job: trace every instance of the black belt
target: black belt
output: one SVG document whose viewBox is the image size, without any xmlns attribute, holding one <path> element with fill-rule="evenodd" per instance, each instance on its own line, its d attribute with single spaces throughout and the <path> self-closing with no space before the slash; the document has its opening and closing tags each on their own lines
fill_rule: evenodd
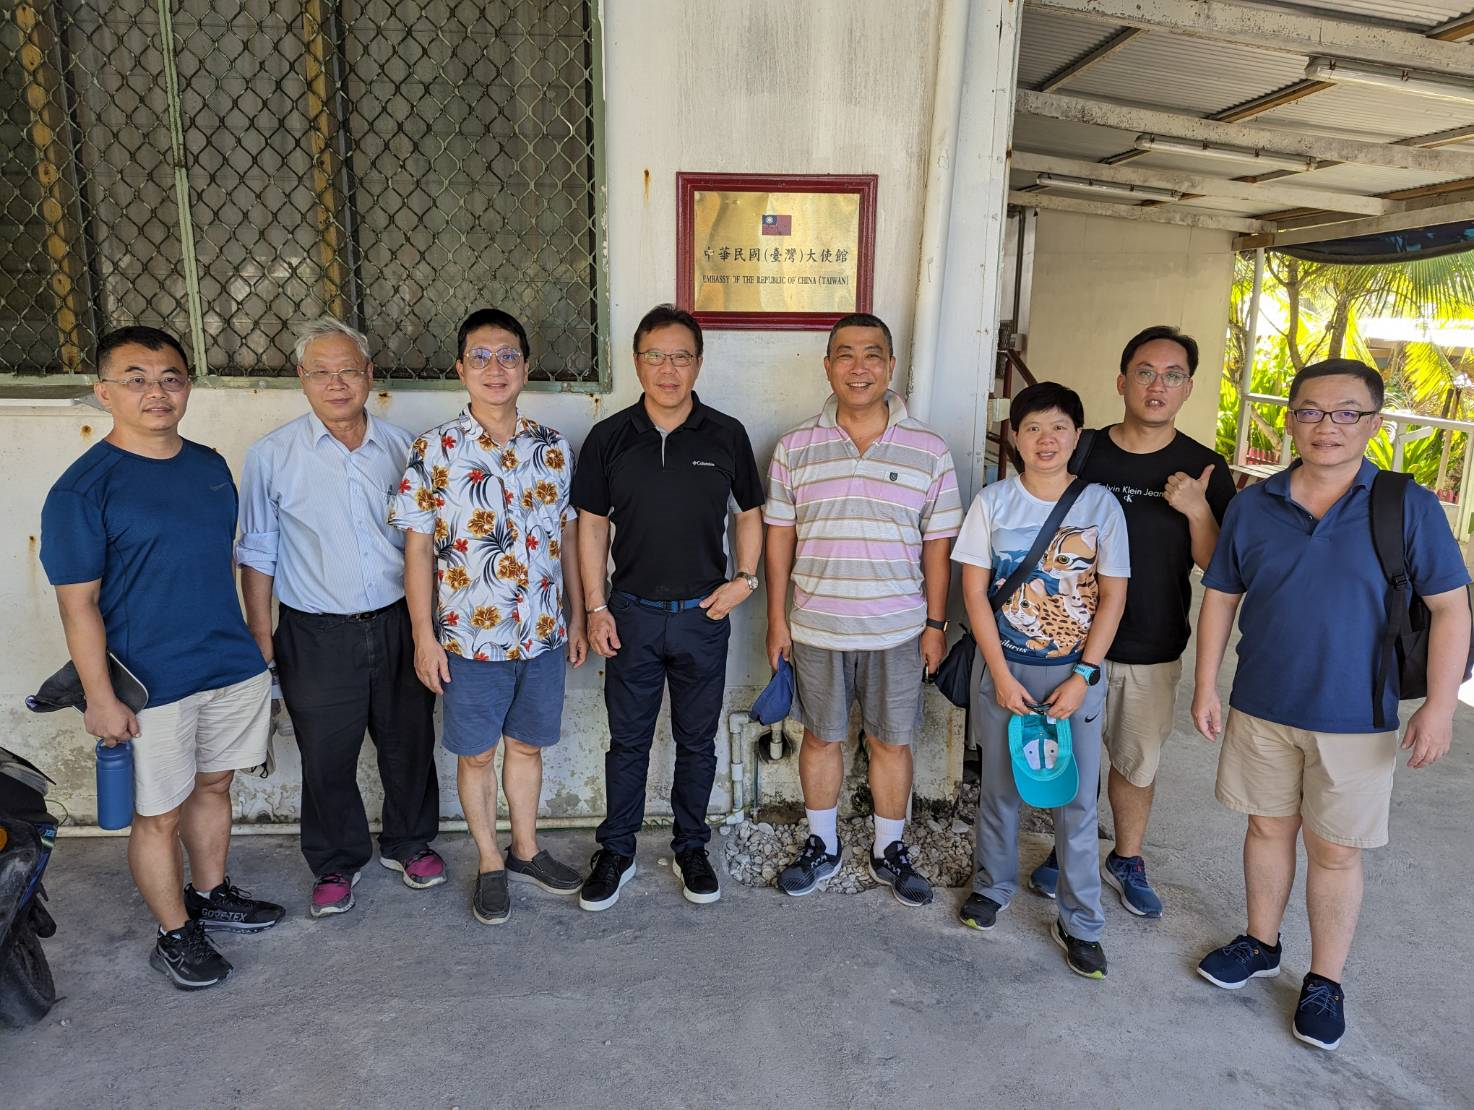
<svg viewBox="0 0 1474 1110">
<path fill-rule="evenodd" d="M 400 599 L 390 604 L 375 610 L 349 614 L 326 614 L 310 613 L 279 603 L 279 609 L 297 616 L 316 620 L 340 622 L 347 621 L 366 622 L 377 618 L 404 604 L 404 599 Z"/>
</svg>

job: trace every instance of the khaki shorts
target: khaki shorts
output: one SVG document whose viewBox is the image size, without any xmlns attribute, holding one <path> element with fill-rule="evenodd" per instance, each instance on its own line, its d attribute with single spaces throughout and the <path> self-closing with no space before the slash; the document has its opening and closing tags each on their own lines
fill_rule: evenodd
<svg viewBox="0 0 1474 1110">
<path fill-rule="evenodd" d="M 1318 733 L 1270 722 L 1230 709 L 1221 745 L 1216 788 L 1217 799 L 1228 808 L 1252 815 L 1272 817 L 1301 817 L 1304 826 L 1330 843 L 1357 848 L 1375 848 L 1387 843 L 1390 800 L 1398 748 L 1398 732 L 1366 733 Z"/>
<path fill-rule="evenodd" d="M 1107 661 L 1105 671 L 1107 686 L 1104 730 L 1102 736 L 1114 770 L 1135 786 L 1145 788 L 1153 784 L 1158 770 L 1162 748 L 1174 727 L 1176 695 L 1182 671 L 1181 658 L 1171 662 L 1156 664 L 1126 664 Z"/>
<path fill-rule="evenodd" d="M 133 741 L 135 793 L 135 811 L 142 816 L 155 816 L 169 812 L 182 804 L 195 788 L 195 774 L 252 768 L 265 762 L 269 738 L 270 708 L 270 675 L 264 669 L 258 676 L 224 687 L 194 694 L 161 706 L 147 708 L 137 714 L 141 734 Z"/>
<path fill-rule="evenodd" d="M 923 666 L 918 637 L 886 649 L 863 651 L 835 651 L 794 642 L 791 657 L 795 678 L 796 714 L 817 739 L 831 743 L 846 740 L 849 731 L 850 707 L 858 698 L 865 735 L 886 744 L 909 745 L 920 732 L 923 711 L 922 692 Z"/>
</svg>

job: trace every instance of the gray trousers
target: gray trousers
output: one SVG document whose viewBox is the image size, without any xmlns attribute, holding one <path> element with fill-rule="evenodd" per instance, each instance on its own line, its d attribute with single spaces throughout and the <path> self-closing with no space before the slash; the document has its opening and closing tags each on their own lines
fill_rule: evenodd
<svg viewBox="0 0 1474 1110">
<path fill-rule="evenodd" d="M 1098 941 L 1103 931 L 1097 808 L 1103 716 L 1106 687 L 1104 680 L 1088 689 L 1082 706 L 1070 719 L 1072 745 L 1081 787 L 1071 804 L 1053 811 L 1057 854 L 1060 870 L 1057 895 L 1060 917 L 1068 934 L 1085 941 Z M 976 833 L 974 891 L 1006 907 L 1019 888 L 1018 826 L 1021 801 L 1014 782 L 1008 743 L 1009 712 L 997 704 L 993 679 L 979 656 L 974 665 L 982 676 L 974 686 L 971 709 L 971 738 L 981 751 L 981 776 Z M 1070 667 L 1026 664 L 1009 659 L 1006 666 L 1039 703 L 1070 675 Z"/>
</svg>

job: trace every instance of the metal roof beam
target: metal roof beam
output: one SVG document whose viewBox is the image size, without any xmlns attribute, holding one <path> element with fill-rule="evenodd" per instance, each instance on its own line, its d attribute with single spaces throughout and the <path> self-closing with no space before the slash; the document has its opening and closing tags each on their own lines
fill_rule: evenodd
<svg viewBox="0 0 1474 1110">
<path fill-rule="evenodd" d="M 1025 171 L 1063 174 L 1131 185 L 1154 186 L 1203 196 L 1243 199 L 1290 207 L 1314 207 L 1341 212 L 1376 216 L 1396 210 L 1396 204 L 1378 198 L 1299 186 L 1261 184 L 1166 170 L 1099 163 L 1014 150 L 1012 167 Z"/>
<path fill-rule="evenodd" d="M 1272 232 L 1273 225 L 1260 220 L 1164 207 L 1145 207 L 1127 203 L 1121 204 L 1099 201 L 1083 200 L 1037 192 L 1009 191 L 1008 203 L 1019 207 L 1051 210 L 1205 229 L 1258 233 Z"/>
<path fill-rule="evenodd" d="M 1474 219 L 1474 200 L 1463 200 L 1455 203 L 1441 203 L 1372 218 L 1347 221 L 1318 227 L 1247 235 L 1235 241 L 1234 249 L 1278 248 L 1295 245 L 1414 229 Z"/>
<path fill-rule="evenodd" d="M 1326 56 L 1387 64 L 1474 78 L 1474 55 L 1463 45 L 1409 31 L 1220 0 L 1027 0 L 1028 7 L 1123 26 L 1163 31 L 1266 51 L 1305 56 Z"/>
<path fill-rule="evenodd" d="M 1326 136 L 1260 125 L 1222 123 L 1187 115 L 1090 98 L 1020 90 L 1016 94 L 1016 113 L 1088 124 L 1130 132 L 1139 132 L 1302 155 L 1316 159 L 1462 176 L 1474 176 L 1474 154 L 1446 149 L 1427 149 Z"/>
<path fill-rule="evenodd" d="M 1138 28 L 1125 28 L 1081 57 L 1061 68 L 1038 84 L 1037 89 L 1042 92 L 1052 91 L 1070 79 L 1086 71 L 1114 53 L 1131 41 L 1146 32 Z"/>
</svg>

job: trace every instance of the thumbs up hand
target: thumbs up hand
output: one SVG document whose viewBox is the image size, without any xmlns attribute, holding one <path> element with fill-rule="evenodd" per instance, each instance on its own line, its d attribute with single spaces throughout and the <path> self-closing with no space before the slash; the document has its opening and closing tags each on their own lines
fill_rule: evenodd
<svg viewBox="0 0 1474 1110">
<path fill-rule="evenodd" d="M 1196 479 L 1181 471 L 1176 472 L 1169 477 L 1164 488 L 1164 496 L 1169 505 L 1183 515 L 1191 517 L 1208 510 L 1205 493 L 1215 466 L 1210 463 Z"/>
</svg>

